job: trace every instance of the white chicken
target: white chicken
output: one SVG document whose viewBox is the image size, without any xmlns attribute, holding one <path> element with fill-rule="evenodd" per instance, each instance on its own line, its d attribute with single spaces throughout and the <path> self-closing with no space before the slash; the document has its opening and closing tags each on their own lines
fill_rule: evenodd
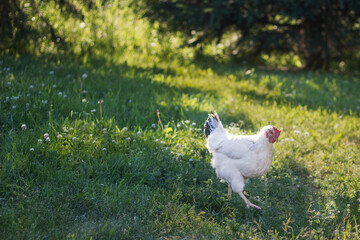
<svg viewBox="0 0 360 240">
<path fill-rule="evenodd" d="M 224 181 L 228 183 L 228 195 L 231 200 L 232 190 L 240 195 L 241 198 L 245 201 L 247 208 L 252 207 L 259 209 L 262 209 L 260 207 L 250 202 L 243 194 L 244 187 L 248 179 L 258 177 L 264 175 L 268 170 L 271 164 L 273 157 L 273 143 L 277 141 L 281 131 L 271 125 L 263 127 L 259 133 L 255 135 L 237 135 L 231 134 L 224 129 L 217 113 L 212 112 L 206 121 L 204 126 L 207 139 L 207 147 L 209 151 L 213 156 L 211 161 L 212 167 L 216 169 L 216 175 Z"/>
</svg>

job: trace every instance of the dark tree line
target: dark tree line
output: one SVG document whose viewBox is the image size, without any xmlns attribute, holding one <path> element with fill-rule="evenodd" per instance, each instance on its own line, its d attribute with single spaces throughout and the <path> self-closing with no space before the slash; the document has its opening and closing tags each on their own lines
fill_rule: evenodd
<svg viewBox="0 0 360 240">
<path fill-rule="evenodd" d="M 234 48 L 232 52 L 244 53 L 254 55 L 262 53 L 295 53 L 304 59 L 306 63 L 306 68 L 317 69 L 328 69 L 331 62 L 352 58 L 359 49 L 360 43 L 360 0 L 354 0 L 231 0 L 144 0 L 144 4 L 138 4 L 145 8 L 145 16 L 152 21 L 159 21 L 166 31 L 181 31 L 189 38 L 187 44 L 191 45 L 216 40 L 220 41 L 224 35 L 230 31 L 239 33 L 237 38 L 234 42 Z"/>
</svg>

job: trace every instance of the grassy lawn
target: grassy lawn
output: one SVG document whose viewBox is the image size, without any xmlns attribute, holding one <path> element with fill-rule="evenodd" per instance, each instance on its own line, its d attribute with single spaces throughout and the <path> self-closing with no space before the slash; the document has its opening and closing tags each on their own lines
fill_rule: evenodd
<svg viewBox="0 0 360 240">
<path fill-rule="evenodd" d="M 0 151 L 0 239 L 170 239 L 297 238 L 335 238 L 350 239 L 359 238 L 360 210 L 360 120 L 359 77 L 309 72 L 287 72 L 251 69 L 231 64 L 218 64 L 200 60 L 184 64 L 134 64 L 102 58 L 90 58 L 85 61 L 74 58 L 56 59 L 49 57 L 3 57 L 0 63 Z M 260 205 L 264 210 L 248 209 L 238 195 L 230 201 L 227 196 L 227 185 L 220 183 L 210 165 L 210 156 L 206 149 L 202 125 L 209 111 L 215 109 L 231 132 L 253 134 L 266 124 L 272 124 L 283 130 L 274 152 L 274 160 L 268 174 L 252 181 L 246 187 L 246 193 L 254 203 Z M 164 130 L 160 126 L 156 113 L 159 108 Z M 99 99 L 103 100 L 100 111 Z"/>
</svg>

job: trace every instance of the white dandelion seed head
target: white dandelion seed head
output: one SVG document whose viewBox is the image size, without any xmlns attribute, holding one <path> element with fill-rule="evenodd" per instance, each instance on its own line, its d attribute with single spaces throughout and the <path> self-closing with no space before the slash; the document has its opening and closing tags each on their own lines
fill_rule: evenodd
<svg viewBox="0 0 360 240">
<path fill-rule="evenodd" d="M 49 134 L 47 133 L 45 133 L 44 136 L 45 140 L 47 138 L 49 138 Z"/>
<path fill-rule="evenodd" d="M 129 129 L 126 127 L 125 127 L 121 130 L 126 131 Z"/>
<path fill-rule="evenodd" d="M 107 128 L 103 128 L 103 131 L 104 133 L 107 132 Z"/>
<path fill-rule="evenodd" d="M 81 22 L 79 26 L 82 30 L 86 25 L 84 22 Z"/>
<path fill-rule="evenodd" d="M 21 126 L 22 130 L 26 130 L 27 126 L 26 128 L 26 124 L 22 124 Z"/>
<path fill-rule="evenodd" d="M 82 99 L 82 102 L 85 103 L 88 101 L 86 99 Z"/>
<path fill-rule="evenodd" d="M 93 109 L 89 111 L 92 113 L 97 111 L 95 110 L 97 109 Z"/>
<path fill-rule="evenodd" d="M 56 88 L 58 86 L 55 84 L 51 87 Z"/>
<path fill-rule="evenodd" d="M 82 78 L 85 79 L 89 76 L 85 73 L 83 75 L 82 73 Z"/>
<path fill-rule="evenodd" d="M 99 99 L 98 102 L 98 104 L 102 104 L 103 103 L 103 99 Z"/>
<path fill-rule="evenodd" d="M 34 151 L 34 148 L 30 148 L 30 151 Z"/>
<path fill-rule="evenodd" d="M 72 139 L 73 142 L 77 141 L 77 139 L 78 138 L 74 137 Z"/>
<path fill-rule="evenodd" d="M 108 149 L 104 148 L 101 150 L 105 151 Z"/>
<path fill-rule="evenodd" d="M 48 137 L 49 138 L 45 138 L 46 143 L 47 142 L 50 142 L 50 138 Z"/>
<path fill-rule="evenodd" d="M 64 94 L 61 92 L 59 92 L 58 95 L 61 96 Z"/>
<path fill-rule="evenodd" d="M 141 131 L 138 131 L 137 134 L 139 136 L 141 136 L 142 132 L 141 134 Z"/>
</svg>

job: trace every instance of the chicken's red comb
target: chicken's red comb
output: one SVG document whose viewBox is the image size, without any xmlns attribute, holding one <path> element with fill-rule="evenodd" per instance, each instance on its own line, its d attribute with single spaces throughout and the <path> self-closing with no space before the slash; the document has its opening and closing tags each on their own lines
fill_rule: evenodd
<svg viewBox="0 0 360 240">
<path fill-rule="evenodd" d="M 279 133 L 281 133 L 281 130 L 280 130 L 274 126 L 273 125 L 273 129 L 277 131 Z"/>
</svg>

